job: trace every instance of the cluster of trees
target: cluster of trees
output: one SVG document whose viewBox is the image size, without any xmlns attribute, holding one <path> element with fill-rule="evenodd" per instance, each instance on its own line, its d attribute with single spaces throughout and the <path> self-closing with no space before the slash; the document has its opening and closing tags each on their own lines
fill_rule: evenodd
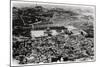
<svg viewBox="0 0 100 67">
<path fill-rule="evenodd" d="M 64 37 L 64 35 L 55 35 L 57 36 L 45 37 L 37 38 L 33 40 L 31 39 L 26 39 L 26 42 L 25 40 L 23 41 L 17 41 L 13 43 L 13 58 L 14 58 L 20 61 L 20 64 L 36 63 L 44 62 L 43 63 L 57 62 L 59 60 L 60 62 L 62 57 L 63 61 L 74 61 L 82 59 L 85 60 L 89 59 L 93 59 L 94 53 L 94 44 L 92 39 L 90 38 L 85 38 L 84 36 L 80 35 L 76 36 L 72 36 Z M 19 57 L 23 57 L 24 58 L 22 58 Z M 21 58 L 20 59 L 19 59 L 17 58 Z"/>
<path fill-rule="evenodd" d="M 25 8 L 21 8 L 13 7 L 13 21 L 17 20 L 21 20 L 20 21 L 19 23 L 23 23 L 24 25 L 27 24 L 27 25 L 30 24 L 35 23 L 39 21 L 43 21 L 41 22 L 46 21 L 48 21 L 51 16 L 52 18 L 53 14 L 53 13 L 46 10 L 48 9 L 46 9 L 41 6 L 37 6 L 32 8 L 27 8 L 27 7 Z M 13 23 L 17 23 L 15 22 L 14 22 Z M 16 25 L 17 24 L 15 24 L 15 25 Z"/>
</svg>

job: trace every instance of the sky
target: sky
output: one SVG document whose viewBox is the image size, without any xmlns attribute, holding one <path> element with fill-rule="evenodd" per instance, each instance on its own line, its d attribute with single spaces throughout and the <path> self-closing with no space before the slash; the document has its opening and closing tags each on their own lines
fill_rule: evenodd
<svg viewBox="0 0 100 67">
<path fill-rule="evenodd" d="M 23 1 L 25 2 L 21 1 L 12 1 L 12 5 L 19 8 L 26 7 L 35 7 L 36 5 L 39 6 L 43 6 L 45 8 L 50 8 L 48 9 L 52 8 L 56 8 L 54 7 L 58 8 L 62 8 L 66 10 L 71 9 L 71 10 L 80 9 L 83 11 L 87 10 L 91 10 L 90 11 L 94 9 L 94 7 L 92 6 L 87 5 L 86 7 L 86 5 L 82 6 L 84 5 L 80 5 L 68 4 L 62 4 L 52 3 L 40 2 L 32 1 L 34 2 L 30 1 Z"/>
</svg>

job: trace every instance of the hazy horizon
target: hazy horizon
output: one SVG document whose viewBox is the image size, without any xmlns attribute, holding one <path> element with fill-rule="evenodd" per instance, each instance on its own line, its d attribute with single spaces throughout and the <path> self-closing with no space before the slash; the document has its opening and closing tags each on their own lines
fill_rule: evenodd
<svg viewBox="0 0 100 67">
<path fill-rule="evenodd" d="M 26 7 L 30 7 L 41 6 L 45 8 L 51 9 L 52 8 L 61 8 L 65 10 L 79 10 L 79 9 L 83 11 L 86 11 L 95 12 L 93 11 L 94 7 L 92 6 L 87 6 L 79 5 L 75 4 L 77 5 L 73 4 L 75 5 L 70 4 L 66 4 L 52 3 L 48 3 L 38 2 L 32 1 L 34 2 L 28 1 L 30 2 L 18 1 L 12 1 L 13 8 L 14 7 L 22 8 Z"/>
</svg>

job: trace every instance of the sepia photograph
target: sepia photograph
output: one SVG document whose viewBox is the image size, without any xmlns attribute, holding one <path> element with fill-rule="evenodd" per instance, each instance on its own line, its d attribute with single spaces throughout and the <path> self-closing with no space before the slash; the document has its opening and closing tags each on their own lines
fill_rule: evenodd
<svg viewBox="0 0 100 67">
<path fill-rule="evenodd" d="M 11 66 L 25 66 L 32 65 L 51 64 L 63 63 L 65 64 L 69 63 L 82 62 L 88 62 L 95 61 L 95 20 L 95 6 L 91 5 L 72 4 L 62 3 L 53 3 L 47 2 L 29 1 L 11 1 L 11 34 L 11 58 Z"/>
</svg>

